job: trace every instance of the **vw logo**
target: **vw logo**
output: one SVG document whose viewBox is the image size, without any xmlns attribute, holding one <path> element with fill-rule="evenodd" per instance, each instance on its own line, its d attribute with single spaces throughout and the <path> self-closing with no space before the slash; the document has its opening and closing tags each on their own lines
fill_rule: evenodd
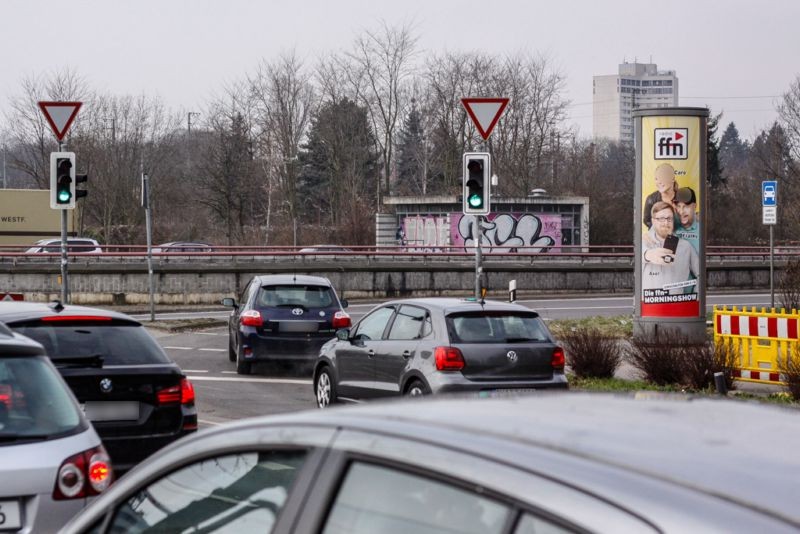
<svg viewBox="0 0 800 534">
<path fill-rule="evenodd" d="M 292 314 L 298 316 L 303 314 L 304 312 L 302 308 L 295 308 L 293 309 L 292 310 Z"/>
<path fill-rule="evenodd" d="M 103 393 L 109 393 L 112 391 L 113 387 L 112 381 L 108 378 L 105 378 L 100 381 L 100 388 Z"/>
<path fill-rule="evenodd" d="M 518 359 L 517 353 L 516 352 L 512 350 L 513 351 L 508 351 L 507 355 L 507 359 L 508 359 L 510 363 L 516 363 Z"/>
</svg>

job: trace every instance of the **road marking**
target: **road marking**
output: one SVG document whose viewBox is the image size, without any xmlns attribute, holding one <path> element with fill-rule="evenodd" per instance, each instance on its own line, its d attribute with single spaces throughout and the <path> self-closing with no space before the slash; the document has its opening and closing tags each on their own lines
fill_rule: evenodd
<svg viewBox="0 0 800 534">
<path fill-rule="evenodd" d="M 219 352 L 226 352 L 228 349 L 207 348 L 200 348 L 199 351 Z"/>
<path fill-rule="evenodd" d="M 218 336 L 226 336 L 229 334 L 225 333 L 207 332 L 198 331 L 193 332 L 193 334 L 197 335 Z"/>
<path fill-rule="evenodd" d="M 164 349 L 173 350 L 195 350 L 194 348 L 190 347 L 181 347 L 169 346 L 165 346 Z"/>
<path fill-rule="evenodd" d="M 239 374 L 234 371 L 222 371 L 222 374 Z"/>
<path fill-rule="evenodd" d="M 211 381 L 234 382 L 247 382 L 258 383 L 308 385 L 312 384 L 312 380 L 292 379 L 253 378 L 241 378 L 225 377 L 203 376 L 187 376 L 187 378 L 193 381 Z"/>
<path fill-rule="evenodd" d="M 210 371 L 206 370 L 195 370 L 183 369 L 181 370 L 185 373 L 207 373 Z"/>
<path fill-rule="evenodd" d="M 203 424 L 217 426 L 225 424 L 226 423 L 220 422 L 215 422 L 206 420 L 198 419 L 198 423 Z"/>
</svg>

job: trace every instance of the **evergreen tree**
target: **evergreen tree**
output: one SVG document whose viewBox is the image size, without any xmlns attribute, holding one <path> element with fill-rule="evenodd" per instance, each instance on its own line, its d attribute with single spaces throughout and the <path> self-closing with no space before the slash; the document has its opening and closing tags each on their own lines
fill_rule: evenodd
<svg viewBox="0 0 800 534">
<path fill-rule="evenodd" d="M 741 140 L 738 130 L 734 122 L 730 122 L 722 135 L 719 145 L 719 154 L 720 162 L 724 170 L 723 173 L 725 181 L 732 176 L 740 174 L 747 161 L 749 148 L 747 143 Z"/>
<path fill-rule="evenodd" d="M 405 120 L 399 135 L 397 180 L 395 191 L 400 194 L 412 194 L 421 195 L 427 193 L 427 152 L 420 113 L 412 101 L 412 108 Z"/>
<path fill-rule="evenodd" d="M 717 132 L 719 121 L 722 116 L 722 112 L 708 119 L 707 132 L 707 180 L 712 188 L 717 188 L 725 183 L 725 179 L 723 175 L 723 169 L 719 155 L 720 149 L 717 138 Z"/>
</svg>

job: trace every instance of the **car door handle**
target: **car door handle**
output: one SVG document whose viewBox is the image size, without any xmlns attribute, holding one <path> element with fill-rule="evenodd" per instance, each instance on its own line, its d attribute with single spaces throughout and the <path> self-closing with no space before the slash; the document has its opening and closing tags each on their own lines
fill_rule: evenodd
<svg viewBox="0 0 800 534">
<path fill-rule="evenodd" d="M 375 351 L 373 349 L 369 349 L 367 352 L 369 358 L 371 358 L 375 356 Z"/>
<path fill-rule="evenodd" d="M 402 353 L 403 358 L 407 359 L 411 357 L 411 351 L 407 350 Z"/>
</svg>

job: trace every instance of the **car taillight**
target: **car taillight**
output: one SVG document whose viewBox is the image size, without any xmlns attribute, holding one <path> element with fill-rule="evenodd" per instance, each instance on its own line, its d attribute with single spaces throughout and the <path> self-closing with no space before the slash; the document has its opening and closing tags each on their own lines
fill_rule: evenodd
<svg viewBox="0 0 800 534">
<path fill-rule="evenodd" d="M 242 313 L 240 317 L 240 321 L 241 325 L 246 326 L 260 327 L 263 326 L 263 319 L 260 312 L 255 310 L 249 310 Z"/>
<path fill-rule="evenodd" d="M 559 370 L 563 370 L 565 365 L 565 355 L 564 350 L 560 347 L 555 347 L 551 359 L 551 364 L 554 369 Z"/>
<path fill-rule="evenodd" d="M 53 495 L 53 500 L 64 500 L 82 498 L 99 494 L 109 487 L 113 478 L 113 473 L 108 455 L 102 445 L 77 454 L 66 459 L 59 468 Z"/>
<path fill-rule="evenodd" d="M 440 371 L 454 371 L 463 369 L 465 365 L 465 361 L 461 352 L 458 348 L 452 347 L 444 347 L 440 346 L 435 348 L 434 354 L 436 366 L 436 369 Z"/>
<path fill-rule="evenodd" d="M 193 404 L 195 400 L 195 395 L 193 386 L 187 378 L 182 378 L 180 384 L 161 389 L 157 391 L 157 402 L 160 405 L 175 404 Z"/>
<path fill-rule="evenodd" d="M 10 410 L 12 406 L 12 390 L 10 385 L 6 384 L 0 384 L 0 404 L 5 404 L 6 408 Z"/>
<path fill-rule="evenodd" d="M 337 311 L 334 315 L 332 322 L 333 329 L 348 328 L 352 325 L 350 316 L 346 312 L 342 311 Z"/>
</svg>

